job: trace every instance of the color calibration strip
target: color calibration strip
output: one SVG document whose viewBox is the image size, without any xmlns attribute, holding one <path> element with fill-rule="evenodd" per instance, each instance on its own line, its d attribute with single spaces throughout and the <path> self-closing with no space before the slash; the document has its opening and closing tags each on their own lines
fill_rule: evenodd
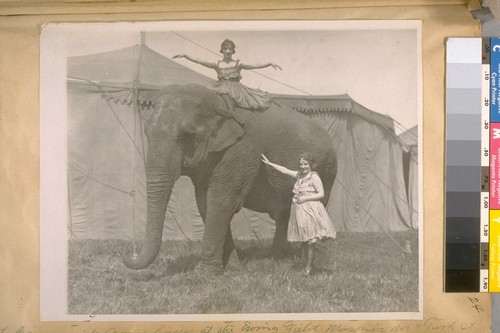
<svg viewBox="0 0 500 333">
<path fill-rule="evenodd" d="M 480 219 L 481 223 L 480 230 L 480 239 L 481 243 L 480 254 L 480 291 L 485 292 L 489 291 L 488 283 L 489 279 L 489 228 L 490 178 L 490 171 L 489 167 L 490 163 L 490 95 L 490 41 L 488 37 L 482 40 L 482 66 L 481 80 L 482 84 L 481 93 L 481 188 Z"/>
<path fill-rule="evenodd" d="M 489 172 L 490 181 L 489 244 L 489 292 L 500 292 L 500 253 L 499 249 L 500 243 L 500 149 L 500 38 L 491 38 L 490 41 L 490 93 L 490 157 Z"/>
<path fill-rule="evenodd" d="M 480 267 L 481 239 L 480 234 L 481 224 L 481 209 L 483 202 L 483 192 L 481 188 L 482 160 L 482 84 L 482 38 L 451 38 L 447 40 L 446 72 L 446 189 L 446 245 L 445 292 L 469 292 L 488 291 L 488 284 L 484 290 L 480 280 L 484 275 Z"/>
<path fill-rule="evenodd" d="M 500 292 L 500 38 L 450 38 L 447 42 L 446 109 L 446 246 L 445 291 L 450 292 Z"/>
</svg>

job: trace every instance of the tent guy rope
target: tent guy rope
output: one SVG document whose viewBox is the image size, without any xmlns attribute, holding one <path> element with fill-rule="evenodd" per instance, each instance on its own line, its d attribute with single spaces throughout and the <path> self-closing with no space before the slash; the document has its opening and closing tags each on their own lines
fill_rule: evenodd
<svg viewBox="0 0 500 333">
<path fill-rule="evenodd" d="M 139 154 L 142 160 L 145 161 L 145 158 L 135 143 L 135 141 L 128 132 L 125 127 L 123 123 L 118 116 L 114 110 L 114 109 L 107 98 L 106 99 L 106 94 L 98 84 L 89 80 L 75 77 L 68 76 L 68 78 L 85 81 L 91 84 L 96 87 L 99 91 L 101 95 L 108 105 L 109 109 L 112 113 L 118 122 L 125 133 L 126 135 L 134 145 L 135 148 Z"/>
</svg>

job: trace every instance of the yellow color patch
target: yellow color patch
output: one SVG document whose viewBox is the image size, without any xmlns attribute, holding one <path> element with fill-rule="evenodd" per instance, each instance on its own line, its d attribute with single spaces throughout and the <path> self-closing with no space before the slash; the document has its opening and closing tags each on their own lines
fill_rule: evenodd
<svg viewBox="0 0 500 333">
<path fill-rule="evenodd" d="M 500 292 L 500 253 L 499 249 L 500 241 L 500 210 L 490 210 L 489 241 L 489 292 Z"/>
</svg>

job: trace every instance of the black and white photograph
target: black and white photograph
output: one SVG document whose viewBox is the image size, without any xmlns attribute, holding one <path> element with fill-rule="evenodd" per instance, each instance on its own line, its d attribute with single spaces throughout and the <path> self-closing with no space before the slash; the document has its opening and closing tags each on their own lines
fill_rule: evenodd
<svg viewBox="0 0 500 333">
<path fill-rule="evenodd" d="M 317 320 L 421 319 L 423 310 L 422 140 L 421 21 L 368 21 L 188 21 L 89 23 L 55 23 L 44 26 L 41 33 L 40 191 L 41 320 L 134 320 L 285 320 L 299 317 Z"/>
</svg>

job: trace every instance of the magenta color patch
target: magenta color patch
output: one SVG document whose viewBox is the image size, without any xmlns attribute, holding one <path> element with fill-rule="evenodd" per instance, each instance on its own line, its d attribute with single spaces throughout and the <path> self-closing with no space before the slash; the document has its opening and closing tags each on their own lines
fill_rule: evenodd
<svg viewBox="0 0 500 333">
<path fill-rule="evenodd" d="M 500 165 L 499 161 L 500 155 L 500 123 L 490 123 L 490 209 L 500 209 Z"/>
</svg>

